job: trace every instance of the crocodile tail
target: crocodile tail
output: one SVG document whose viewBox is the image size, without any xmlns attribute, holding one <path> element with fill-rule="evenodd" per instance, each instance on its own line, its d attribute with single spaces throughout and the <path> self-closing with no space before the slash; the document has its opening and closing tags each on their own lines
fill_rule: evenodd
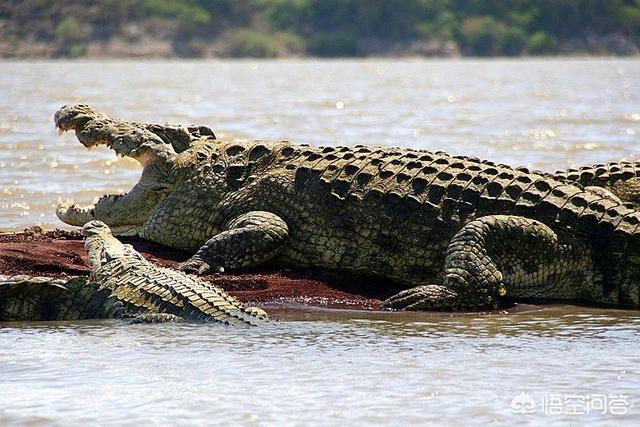
<svg viewBox="0 0 640 427">
<path fill-rule="evenodd" d="M 613 163 L 591 165 L 577 169 L 571 169 L 556 172 L 556 177 L 563 180 L 577 183 L 583 186 L 600 187 L 605 188 L 618 197 L 624 202 L 628 203 L 636 209 L 640 208 L 640 162 L 611 162 Z"/>
<path fill-rule="evenodd" d="M 558 216 L 561 221 L 570 224 L 575 222 L 577 229 L 581 229 L 591 234 L 609 235 L 613 234 L 625 238 L 636 235 L 640 235 L 640 212 L 627 206 L 616 199 L 600 193 L 585 190 L 571 194 L 560 210 Z"/>
<path fill-rule="evenodd" d="M 197 278 L 189 276 L 171 269 L 161 269 L 171 281 L 171 287 L 185 299 L 184 315 L 185 319 L 200 321 L 213 320 L 231 325 L 246 325 L 257 326 L 267 323 L 271 320 L 264 311 L 251 307 L 247 307 L 235 298 L 226 293 L 223 289 Z"/>
<path fill-rule="evenodd" d="M 533 218 L 552 226 L 559 223 L 564 227 L 589 234 L 609 235 L 615 233 L 625 236 L 633 235 L 639 232 L 640 214 L 607 192 L 590 191 L 575 183 L 566 181 L 535 172 L 530 172 L 524 168 L 512 169 L 513 173 L 497 168 L 493 171 L 493 177 L 485 177 L 485 170 L 481 171 L 473 180 L 480 182 L 475 210 L 481 214 L 492 213 L 508 213 Z M 469 187 L 462 193 L 470 193 Z"/>
<path fill-rule="evenodd" d="M 586 166 L 575 169 L 569 169 L 562 171 L 557 171 L 554 175 L 556 178 L 578 183 L 584 186 L 595 186 L 610 185 L 620 180 L 625 181 L 640 178 L 640 162 L 633 162 L 622 161 L 620 162 L 612 162 L 604 164 L 598 164 Z"/>
</svg>

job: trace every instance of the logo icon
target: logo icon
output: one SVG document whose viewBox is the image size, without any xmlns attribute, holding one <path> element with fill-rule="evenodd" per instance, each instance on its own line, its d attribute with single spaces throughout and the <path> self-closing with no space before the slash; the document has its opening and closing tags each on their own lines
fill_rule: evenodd
<svg viewBox="0 0 640 427">
<path fill-rule="evenodd" d="M 531 414 L 535 412 L 536 404 L 534 400 L 529 394 L 524 392 L 520 392 L 519 394 L 514 397 L 511 401 L 510 405 L 514 413 L 521 414 Z"/>
</svg>

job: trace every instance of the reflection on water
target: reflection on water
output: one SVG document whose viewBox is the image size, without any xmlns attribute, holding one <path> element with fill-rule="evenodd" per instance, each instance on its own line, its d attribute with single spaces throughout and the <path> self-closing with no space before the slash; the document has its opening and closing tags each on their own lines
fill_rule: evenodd
<svg viewBox="0 0 640 427">
<path fill-rule="evenodd" d="M 640 320 L 638 312 L 555 306 L 542 309 L 534 307 L 507 315 L 459 315 L 412 313 L 380 313 L 319 310 L 271 310 L 283 322 L 269 329 L 235 329 L 206 325 L 132 325 L 116 322 L 0 324 L 0 424 L 206 424 L 395 424 L 544 423 L 637 425 L 640 414 Z M 604 161 L 637 158 L 640 122 L 640 60 L 439 61 L 185 61 L 0 63 L 0 229 L 22 228 L 36 222 L 59 227 L 52 210 L 59 195 L 88 203 L 97 193 L 127 190 L 139 176 L 138 166 L 101 148 L 87 153 L 70 134 L 59 139 L 53 131 L 52 112 L 65 103 L 86 102 L 113 115 L 132 120 L 208 124 L 223 138 L 283 138 L 314 144 L 383 144 L 447 151 L 548 170 Z M 611 418 L 610 414 L 621 407 L 628 413 Z"/>
<path fill-rule="evenodd" d="M 392 316 L 382 313 L 319 311 L 282 311 L 280 325 L 262 329 L 236 329 L 207 325 L 129 325 L 114 321 L 41 324 L 6 324 L 0 331 L 0 399 L 3 403 L 0 419 L 18 422 L 62 420 L 66 422 L 117 424 L 134 420 L 160 424 L 170 419 L 183 424 L 208 421 L 254 425 L 293 422 L 316 425 L 344 423 L 368 424 L 374 422 L 411 424 L 438 423 L 465 424 L 465 419 L 480 423 L 551 422 L 608 422 L 601 414 L 578 415 L 545 413 L 544 401 L 555 396 L 587 396 L 601 394 L 620 396 L 628 414 L 615 417 L 617 422 L 633 425 L 638 416 L 640 364 L 640 315 L 631 312 L 609 311 L 558 306 L 509 315 L 434 315 L 416 314 Z M 525 393 L 536 403 L 533 414 L 516 414 L 510 402 L 521 393 Z"/>
</svg>

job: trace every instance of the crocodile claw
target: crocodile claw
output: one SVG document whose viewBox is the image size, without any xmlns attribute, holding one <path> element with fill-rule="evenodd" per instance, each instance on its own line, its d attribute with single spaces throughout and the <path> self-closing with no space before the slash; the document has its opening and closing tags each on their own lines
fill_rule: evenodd
<svg viewBox="0 0 640 427">
<path fill-rule="evenodd" d="M 252 315 L 258 317 L 268 318 L 268 314 L 262 309 L 258 307 L 252 306 L 246 308 L 246 311 Z"/>
<path fill-rule="evenodd" d="M 199 275 L 203 275 L 211 272 L 214 273 L 224 273 L 224 268 L 220 266 L 212 266 L 208 263 L 198 257 L 194 256 L 188 260 L 177 265 L 177 269 L 186 273 Z"/>
<path fill-rule="evenodd" d="M 387 308 L 401 310 L 442 310 L 451 309 L 457 299 L 457 293 L 443 286 L 437 285 L 424 285 L 405 290 L 389 298 L 383 302 L 382 307 Z"/>
<path fill-rule="evenodd" d="M 166 313 L 143 313 L 139 315 L 134 317 L 129 321 L 133 324 L 158 323 L 176 323 L 183 322 L 184 318 L 179 317 L 175 315 Z"/>
</svg>

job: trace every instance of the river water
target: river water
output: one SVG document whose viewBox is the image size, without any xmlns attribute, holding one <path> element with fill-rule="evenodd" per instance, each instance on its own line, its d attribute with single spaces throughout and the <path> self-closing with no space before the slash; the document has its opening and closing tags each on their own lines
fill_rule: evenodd
<svg viewBox="0 0 640 427">
<path fill-rule="evenodd" d="M 640 313 L 567 306 L 529 307 L 518 314 L 466 315 L 398 314 L 301 309 L 273 311 L 282 321 L 276 328 L 244 330 L 207 325 L 129 325 L 114 321 L 0 324 L 0 425 L 169 424 L 314 425 L 351 424 L 566 424 L 637 425 L 640 420 Z M 60 139 L 53 130 L 52 113 L 63 104 L 83 102 L 117 117 L 140 121 L 207 124 L 222 138 L 282 138 L 309 144 L 373 144 L 442 150 L 550 171 L 609 160 L 637 159 L 640 154 L 640 59 L 623 60 L 472 60 L 226 61 L 0 62 L 0 230 L 16 230 L 35 223 L 61 227 L 53 212 L 58 196 L 88 203 L 97 193 L 128 190 L 136 180 L 140 169 L 130 160 L 117 159 L 106 149 L 84 150 L 70 133 Z"/>
</svg>

